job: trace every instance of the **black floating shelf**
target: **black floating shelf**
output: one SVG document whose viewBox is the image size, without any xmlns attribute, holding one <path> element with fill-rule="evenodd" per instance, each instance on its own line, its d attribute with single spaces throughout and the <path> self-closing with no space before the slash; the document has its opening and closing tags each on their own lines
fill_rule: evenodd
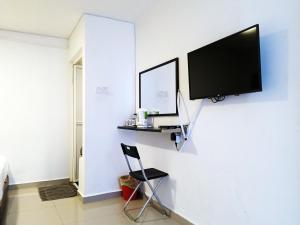
<svg viewBox="0 0 300 225">
<path fill-rule="evenodd" d="M 160 128 L 144 128 L 133 126 L 120 126 L 116 127 L 119 129 L 130 130 L 139 131 L 154 132 L 162 132 L 162 129 Z"/>
</svg>

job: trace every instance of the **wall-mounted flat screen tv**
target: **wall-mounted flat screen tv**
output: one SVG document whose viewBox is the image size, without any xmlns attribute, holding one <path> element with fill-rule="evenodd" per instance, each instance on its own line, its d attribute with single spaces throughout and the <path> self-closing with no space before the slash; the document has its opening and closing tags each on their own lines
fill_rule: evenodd
<svg viewBox="0 0 300 225">
<path fill-rule="evenodd" d="M 215 42 L 188 53 L 188 62 L 189 80 L 190 98 L 191 100 L 195 99 L 210 98 L 229 95 L 236 95 L 246 93 L 262 91 L 261 77 L 260 56 L 259 31 L 259 25 L 255 25 L 236 33 Z"/>
</svg>

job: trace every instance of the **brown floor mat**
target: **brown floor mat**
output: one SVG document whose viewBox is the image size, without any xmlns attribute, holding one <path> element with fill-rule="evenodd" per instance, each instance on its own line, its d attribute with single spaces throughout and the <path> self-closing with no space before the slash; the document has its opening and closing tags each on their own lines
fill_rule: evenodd
<svg viewBox="0 0 300 225">
<path fill-rule="evenodd" d="M 46 201 L 60 199 L 72 197 L 77 196 L 77 190 L 75 186 L 73 184 L 69 183 L 70 184 L 62 184 L 50 186 L 42 187 L 39 188 L 39 194 L 42 201 Z"/>
</svg>

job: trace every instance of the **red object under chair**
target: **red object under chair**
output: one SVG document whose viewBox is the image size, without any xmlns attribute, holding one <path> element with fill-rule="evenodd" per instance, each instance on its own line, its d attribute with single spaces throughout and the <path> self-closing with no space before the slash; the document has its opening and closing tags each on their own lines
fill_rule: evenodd
<svg viewBox="0 0 300 225">
<path fill-rule="evenodd" d="M 123 199 L 127 201 L 130 197 L 134 191 L 135 190 L 127 186 L 122 186 L 122 193 Z M 134 200 L 138 198 L 138 193 L 136 192 L 132 198 L 132 200 Z"/>
</svg>

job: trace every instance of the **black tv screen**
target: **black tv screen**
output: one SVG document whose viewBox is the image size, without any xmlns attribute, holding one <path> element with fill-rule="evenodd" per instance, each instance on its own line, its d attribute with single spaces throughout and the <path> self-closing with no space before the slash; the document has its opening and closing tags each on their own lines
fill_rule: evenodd
<svg viewBox="0 0 300 225">
<path fill-rule="evenodd" d="M 190 99 L 212 98 L 214 97 L 230 95 L 236 95 L 244 93 L 255 92 L 262 91 L 261 77 L 260 58 L 259 31 L 259 26 L 255 25 L 246 29 L 188 53 L 189 86 L 190 92 Z"/>
</svg>

